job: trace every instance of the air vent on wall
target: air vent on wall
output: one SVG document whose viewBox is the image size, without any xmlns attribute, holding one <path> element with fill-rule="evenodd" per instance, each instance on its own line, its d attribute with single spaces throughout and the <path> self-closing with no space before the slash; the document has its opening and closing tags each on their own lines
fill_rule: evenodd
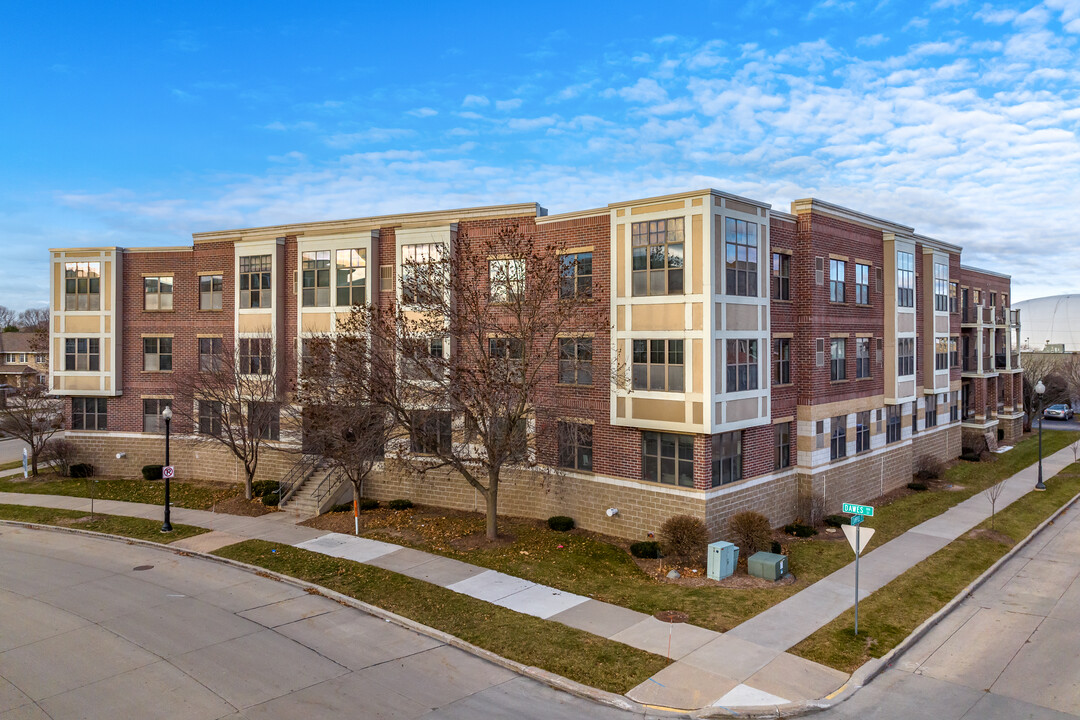
<svg viewBox="0 0 1080 720">
<path fill-rule="evenodd" d="M 818 338 L 816 341 L 816 365 L 820 367 L 824 366 L 824 359 L 825 351 L 824 353 L 825 342 L 823 338 Z"/>
<path fill-rule="evenodd" d="M 822 287 L 824 283 L 824 257 L 815 257 L 815 284 Z"/>
<path fill-rule="evenodd" d="M 385 292 L 389 292 L 393 290 L 393 271 L 394 269 L 392 265 L 380 265 L 380 291 Z"/>
</svg>

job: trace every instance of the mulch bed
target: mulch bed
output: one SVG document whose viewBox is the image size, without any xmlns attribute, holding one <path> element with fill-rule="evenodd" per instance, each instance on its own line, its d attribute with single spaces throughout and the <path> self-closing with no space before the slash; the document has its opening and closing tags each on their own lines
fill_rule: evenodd
<svg viewBox="0 0 1080 720">
<path fill-rule="evenodd" d="M 259 500 L 247 500 L 242 494 L 216 503 L 213 508 L 213 512 L 244 516 L 260 516 L 276 511 L 265 505 Z"/>
</svg>

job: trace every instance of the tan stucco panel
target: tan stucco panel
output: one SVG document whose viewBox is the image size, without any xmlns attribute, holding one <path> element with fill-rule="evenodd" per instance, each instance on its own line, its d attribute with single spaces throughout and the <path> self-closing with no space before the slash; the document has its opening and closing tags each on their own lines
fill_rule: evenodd
<svg viewBox="0 0 1080 720">
<path fill-rule="evenodd" d="M 897 397 L 903 398 L 904 397 L 909 397 L 915 394 L 915 380 L 897 381 L 897 389 L 898 393 Z"/>
<path fill-rule="evenodd" d="M 332 317 L 330 312 L 321 312 L 317 313 L 303 312 L 301 322 L 302 332 L 313 333 L 329 333 L 332 329 Z"/>
<path fill-rule="evenodd" d="M 104 333 L 112 333 L 112 316 L 107 314 L 104 318 Z"/>
<path fill-rule="evenodd" d="M 942 315 L 935 315 L 935 332 L 938 334 L 949 334 L 950 330 L 950 320 L 948 316 Z"/>
<path fill-rule="evenodd" d="M 703 303 L 694 303 L 692 306 L 692 324 L 691 329 L 699 331 L 703 329 Z"/>
<path fill-rule="evenodd" d="M 616 297 L 626 297 L 625 282 L 625 276 L 627 268 L 626 263 L 626 251 L 625 247 L 626 237 L 626 225 L 624 223 L 616 225 L 616 263 L 615 267 L 616 283 Z"/>
<path fill-rule="evenodd" d="M 909 312 L 897 313 L 897 329 L 899 333 L 910 333 L 915 331 L 915 314 Z"/>
<path fill-rule="evenodd" d="M 816 421 L 844 414 L 849 414 L 869 410 L 875 410 L 884 406 L 884 395 L 879 395 L 859 397 L 815 405 L 807 405 L 801 404 L 797 406 L 797 413 L 799 421 Z"/>
<path fill-rule="evenodd" d="M 662 212 L 685 209 L 685 201 L 679 200 L 677 201 L 640 206 L 631 208 L 630 214 L 635 215 L 651 213 Z"/>
<path fill-rule="evenodd" d="M 724 419 L 725 423 L 729 423 L 743 421 L 753 419 L 759 417 L 758 410 L 758 402 L 757 398 L 746 398 L 739 400 L 733 400 L 725 402 L 726 410 Z"/>
<path fill-rule="evenodd" d="M 935 374 L 935 382 L 934 389 L 940 391 L 948 390 L 950 386 L 950 382 L 948 374 L 939 375 Z"/>
<path fill-rule="evenodd" d="M 703 343 L 701 339 L 695 338 L 692 342 L 693 365 L 692 376 L 693 385 L 691 391 L 700 393 L 703 389 Z"/>
<path fill-rule="evenodd" d="M 731 331 L 754 331 L 758 330 L 758 311 L 756 305 L 747 305 L 728 303 L 726 305 L 726 319 L 727 323 L 726 330 Z"/>
<path fill-rule="evenodd" d="M 692 407 L 693 417 L 693 423 L 696 425 L 703 425 L 703 402 L 694 402 Z"/>
<path fill-rule="evenodd" d="M 622 397 L 618 397 L 616 400 L 616 416 L 620 418 L 625 418 L 626 414 L 625 409 L 626 399 Z"/>
<path fill-rule="evenodd" d="M 691 219 L 691 225 L 692 229 L 691 238 L 692 291 L 695 294 L 701 294 L 703 286 L 703 269 L 702 239 L 703 235 L 701 215 L 694 215 Z"/>
<path fill-rule="evenodd" d="M 108 373 L 112 371 L 111 362 L 111 343 L 105 341 L 101 343 L 101 351 L 102 355 L 101 360 L 101 369 L 103 372 Z"/>
<path fill-rule="evenodd" d="M 92 333 L 96 334 L 101 332 L 101 316 L 80 316 L 64 315 L 65 326 L 64 331 L 67 333 Z"/>
<path fill-rule="evenodd" d="M 100 376 L 68 376 L 59 378 L 63 383 L 63 389 L 68 390 L 100 390 Z"/>
<path fill-rule="evenodd" d="M 703 199 L 701 198 L 693 198 L 691 201 L 691 205 L 694 207 L 699 207 L 703 205 Z"/>
<path fill-rule="evenodd" d="M 633 331 L 666 330 L 685 330 L 685 310 L 683 304 L 653 304 L 649 305 L 631 305 L 631 326 Z"/>
<path fill-rule="evenodd" d="M 616 307 L 617 330 L 621 331 L 625 331 L 625 306 L 621 305 Z"/>
<path fill-rule="evenodd" d="M 662 422 L 675 422 L 682 423 L 686 421 L 685 402 L 679 401 L 635 398 L 632 404 L 633 420 L 648 420 Z"/>
<path fill-rule="evenodd" d="M 55 263 L 53 269 L 53 313 L 63 311 L 63 263 Z"/>
<path fill-rule="evenodd" d="M 112 311 L 112 286 L 112 262 L 104 262 L 100 280 L 101 306 L 104 311 Z"/>
<path fill-rule="evenodd" d="M 238 333 L 264 333 L 268 334 L 271 332 L 273 317 L 272 313 L 260 313 L 256 314 L 242 314 L 238 316 L 237 329 Z"/>
</svg>

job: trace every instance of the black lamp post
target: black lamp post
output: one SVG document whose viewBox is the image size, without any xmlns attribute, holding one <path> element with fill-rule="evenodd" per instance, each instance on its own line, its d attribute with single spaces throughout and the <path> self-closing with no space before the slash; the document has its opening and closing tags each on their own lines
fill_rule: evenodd
<svg viewBox="0 0 1080 720">
<path fill-rule="evenodd" d="M 1040 380 L 1034 388 L 1038 400 L 1039 416 L 1038 453 L 1039 451 L 1038 466 L 1038 475 L 1035 490 L 1040 491 L 1046 490 L 1046 486 L 1043 480 L 1042 455 L 1042 440 L 1043 410 L 1043 402 L 1042 398 L 1046 389 L 1044 383 Z"/>
<path fill-rule="evenodd" d="M 170 520 L 170 473 L 163 473 L 165 482 L 164 519 L 163 525 L 161 529 L 161 533 L 170 532 L 173 530 Z M 162 417 L 165 423 L 165 468 L 169 467 L 170 422 L 173 414 L 171 408 L 166 406 L 162 412 Z"/>
</svg>

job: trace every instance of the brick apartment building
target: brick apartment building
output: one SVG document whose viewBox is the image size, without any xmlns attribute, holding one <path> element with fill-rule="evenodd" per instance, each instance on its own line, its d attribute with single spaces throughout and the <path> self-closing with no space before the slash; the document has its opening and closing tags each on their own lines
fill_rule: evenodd
<svg viewBox="0 0 1080 720">
<path fill-rule="evenodd" d="M 565 466 L 556 474 L 521 469 L 502 479 L 500 513 L 535 517 L 568 514 L 585 528 L 638 539 L 676 513 L 705 518 L 713 537 L 723 537 L 729 516 L 747 508 L 765 513 L 774 525 L 838 510 L 841 501 L 868 501 L 908 482 L 920 457 L 956 458 L 965 444 L 1012 442 L 1021 432 L 1018 314 L 1008 306 L 1009 277 L 960 265 L 961 247 L 914 233 L 915 229 L 814 199 L 796 200 L 785 213 L 758 201 L 708 189 L 552 216 L 533 203 L 202 233 L 186 247 L 51 249 L 51 389 L 64 398 L 68 435 L 103 473 L 135 475 L 142 464 L 161 461 L 160 411 L 174 400 L 171 367 L 195 361 L 215 343 L 269 336 L 274 360 L 292 383 L 303 338 L 332 330 L 350 302 L 401 303 L 401 263 L 432 243 L 452 249 L 459 238 L 480 238 L 508 225 L 578 262 L 570 264 L 608 317 L 586 339 L 593 364 L 608 367 L 614 347 L 627 366 L 625 382 L 561 382 L 552 394 L 557 418 L 585 430 L 571 435 L 588 448 L 559 448 L 552 438 L 541 439 L 536 450 L 541 463 Z M 432 472 L 420 477 L 390 460 L 366 488 L 373 498 L 405 497 L 436 505 L 483 510 L 483 500 L 463 480 Z M 243 473 L 222 449 L 179 439 L 173 446 L 178 475 L 239 479 Z M 280 478 L 296 461 L 295 453 L 269 452 L 260 465 L 265 478 Z M 199 428 L 177 426 L 180 436 Z"/>
</svg>

